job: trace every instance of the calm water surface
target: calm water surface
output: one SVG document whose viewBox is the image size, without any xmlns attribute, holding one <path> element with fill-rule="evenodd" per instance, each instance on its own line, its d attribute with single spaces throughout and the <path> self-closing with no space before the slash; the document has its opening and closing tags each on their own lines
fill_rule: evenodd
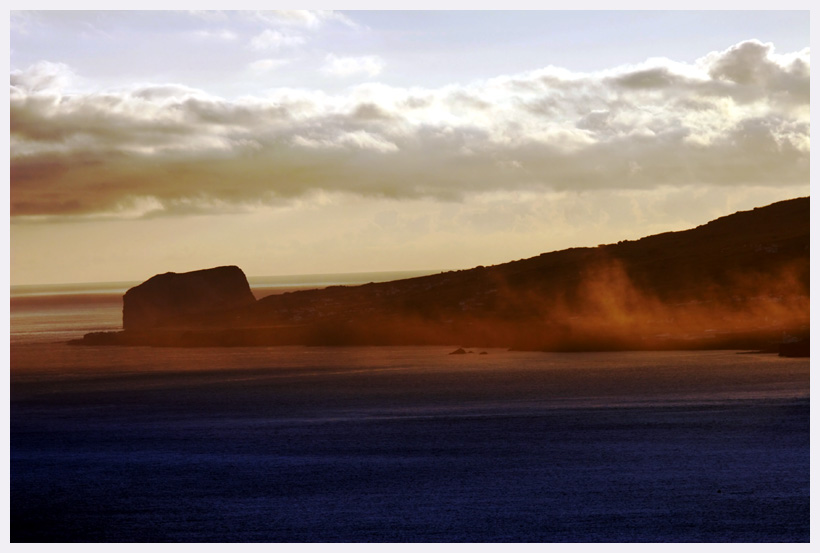
<svg viewBox="0 0 820 553">
<path fill-rule="evenodd" d="M 648 352 L 556 354 L 487 350 L 487 355 L 448 356 L 449 347 L 339 348 L 226 348 L 70 347 L 62 342 L 90 330 L 118 328 L 120 319 L 120 294 L 84 292 L 12 298 L 11 375 L 11 541 L 162 541 L 279 542 L 420 541 L 469 542 L 686 541 L 797 542 L 809 540 L 809 360 L 723 352 Z"/>
</svg>

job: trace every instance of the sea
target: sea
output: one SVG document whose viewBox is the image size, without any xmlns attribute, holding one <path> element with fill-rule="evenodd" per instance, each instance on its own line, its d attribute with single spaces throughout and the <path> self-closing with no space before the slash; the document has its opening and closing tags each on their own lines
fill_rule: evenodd
<svg viewBox="0 0 820 553">
<path fill-rule="evenodd" d="M 121 329 L 122 293 L 135 282 L 12 287 L 10 302 L 10 537 L 12 542 L 212 542 L 341 543 L 606 542 L 806 542 L 810 541 L 809 360 L 738 351 L 544 353 L 482 348 L 480 344 L 406 347 L 326 347 L 174 348 L 66 345 L 87 332 Z M 404 278 L 421 273 L 359 274 L 249 278 L 256 297 L 298 289 Z M 472 353 L 450 355 L 459 346 Z"/>
</svg>

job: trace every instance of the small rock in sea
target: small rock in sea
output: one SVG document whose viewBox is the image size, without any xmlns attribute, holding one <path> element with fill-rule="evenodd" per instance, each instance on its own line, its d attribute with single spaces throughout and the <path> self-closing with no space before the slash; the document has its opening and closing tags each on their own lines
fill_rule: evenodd
<svg viewBox="0 0 820 553">
<path fill-rule="evenodd" d="M 478 354 L 481 355 L 486 355 L 489 354 L 485 351 L 482 351 Z"/>
<path fill-rule="evenodd" d="M 457 355 L 466 354 L 467 352 L 462 348 L 458 348 L 458 349 L 450 353 L 449 355 Z"/>
</svg>

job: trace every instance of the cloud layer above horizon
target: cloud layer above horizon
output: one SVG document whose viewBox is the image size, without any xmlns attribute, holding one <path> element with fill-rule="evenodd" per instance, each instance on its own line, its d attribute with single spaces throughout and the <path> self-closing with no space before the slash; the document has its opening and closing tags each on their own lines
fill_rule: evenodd
<svg viewBox="0 0 820 553">
<path fill-rule="evenodd" d="M 751 40 L 704 54 L 692 65 L 654 57 L 640 64 L 581 74 L 554 67 L 434 88 L 393 86 L 369 81 L 332 93 L 315 89 L 273 88 L 262 94 L 229 99 L 173 82 L 93 90 L 66 64 L 44 61 L 10 73 L 11 178 L 11 220 L 146 217 L 191 213 L 234 213 L 325 193 L 376 198 L 460 201 L 487 193 L 550 191 L 640 190 L 694 186 L 723 187 L 808 185 L 810 149 L 809 95 L 810 51 L 778 53 L 772 44 Z M 328 56 L 320 70 L 327 75 L 378 79 L 388 62 L 378 56 Z M 276 53 L 300 43 L 301 34 L 287 30 L 256 35 L 255 48 Z M 273 57 L 256 63 L 260 72 L 288 62 Z M 294 14 L 293 25 L 318 26 L 328 14 L 300 21 Z M 225 33 L 213 39 L 234 40 Z"/>
</svg>

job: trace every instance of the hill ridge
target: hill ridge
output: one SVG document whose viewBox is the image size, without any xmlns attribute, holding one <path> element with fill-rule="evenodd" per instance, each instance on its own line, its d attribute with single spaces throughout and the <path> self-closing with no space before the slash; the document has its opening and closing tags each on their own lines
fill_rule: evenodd
<svg viewBox="0 0 820 553">
<path fill-rule="evenodd" d="M 505 263 L 386 282 L 298 291 L 267 296 L 242 309 L 178 319 L 163 331 L 87 337 L 87 341 L 168 345 L 253 345 L 454 344 L 556 350 L 619 349 L 666 349 L 718 347 L 770 347 L 785 337 L 807 335 L 809 324 L 809 196 L 719 217 L 697 227 L 591 247 L 568 248 Z"/>
</svg>

